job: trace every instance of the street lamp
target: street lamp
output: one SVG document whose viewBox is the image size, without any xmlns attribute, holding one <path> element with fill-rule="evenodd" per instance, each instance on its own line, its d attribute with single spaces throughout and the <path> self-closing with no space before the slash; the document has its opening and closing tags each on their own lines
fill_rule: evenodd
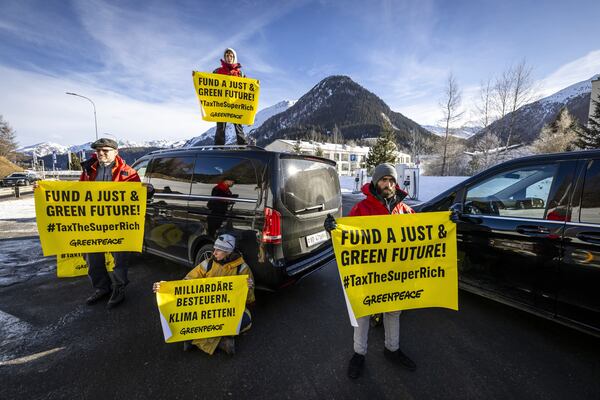
<svg viewBox="0 0 600 400">
<path fill-rule="evenodd" d="M 67 95 L 71 95 L 83 98 L 91 102 L 93 106 L 94 114 L 95 128 L 96 140 L 98 140 L 97 124 L 96 113 L 96 109 L 95 105 L 93 101 L 87 97 L 74 93 L 70 92 L 66 92 Z"/>
</svg>

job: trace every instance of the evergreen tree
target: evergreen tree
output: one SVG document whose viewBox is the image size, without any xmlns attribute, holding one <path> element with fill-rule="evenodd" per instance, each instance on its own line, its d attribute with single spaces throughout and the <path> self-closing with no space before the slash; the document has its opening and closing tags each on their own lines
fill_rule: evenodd
<svg viewBox="0 0 600 400">
<path fill-rule="evenodd" d="M 78 154 L 74 152 L 72 153 L 71 154 L 71 161 L 69 166 L 69 170 L 81 170 L 81 162 L 79 156 L 77 155 Z"/>
<path fill-rule="evenodd" d="M 316 147 L 315 152 L 315 156 L 322 157 L 323 157 L 324 153 L 323 150 L 320 145 Z"/>
<path fill-rule="evenodd" d="M 3 119 L 2 115 L 0 115 L 0 156 L 7 157 L 17 149 L 16 135 L 14 129 Z"/>
<path fill-rule="evenodd" d="M 397 147 L 395 134 L 392 127 L 388 124 L 386 124 L 383 129 L 380 136 L 377 140 L 376 144 L 370 149 L 366 159 L 366 162 L 368 171 L 372 171 L 373 168 L 382 163 L 390 163 L 395 164 L 397 159 Z"/>
<path fill-rule="evenodd" d="M 294 145 L 292 149 L 292 152 L 296 154 L 301 154 L 301 141 L 298 139 Z"/>
<path fill-rule="evenodd" d="M 600 148 L 600 94 L 596 100 L 592 100 L 594 105 L 594 109 L 593 113 L 590 117 L 588 122 L 588 126 L 580 129 L 578 133 L 579 139 L 576 144 L 583 149 L 596 149 Z"/>
<path fill-rule="evenodd" d="M 538 153 L 552 153 L 557 152 L 572 151 L 577 149 L 576 145 L 578 134 L 581 128 L 574 117 L 565 106 L 559 112 L 555 120 L 550 124 L 544 125 L 537 140 L 533 144 L 534 151 Z"/>
</svg>

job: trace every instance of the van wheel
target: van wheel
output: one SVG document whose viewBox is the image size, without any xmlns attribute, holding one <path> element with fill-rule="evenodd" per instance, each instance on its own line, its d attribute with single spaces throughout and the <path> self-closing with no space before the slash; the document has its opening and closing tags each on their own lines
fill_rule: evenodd
<svg viewBox="0 0 600 400">
<path fill-rule="evenodd" d="M 205 244 L 200 248 L 196 254 L 195 260 L 195 264 L 196 266 L 200 264 L 203 261 L 210 258 L 212 255 L 213 249 L 213 245 L 211 244 Z"/>
</svg>

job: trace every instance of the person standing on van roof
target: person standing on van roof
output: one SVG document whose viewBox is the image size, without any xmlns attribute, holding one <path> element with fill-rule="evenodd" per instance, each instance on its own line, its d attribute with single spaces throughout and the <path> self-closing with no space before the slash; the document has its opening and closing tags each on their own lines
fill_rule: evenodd
<svg viewBox="0 0 600 400">
<path fill-rule="evenodd" d="M 128 283 L 127 272 L 127 252 L 112 252 L 115 264 L 113 272 L 110 276 L 105 267 L 105 253 L 87 253 L 86 258 L 88 266 L 88 274 L 95 292 L 85 300 L 87 304 L 91 305 L 111 294 L 107 307 L 112 308 L 121 303 L 125 296 L 125 287 Z M 91 144 L 91 148 L 96 151 L 91 158 L 81 163 L 83 171 L 80 177 L 80 181 L 103 181 L 126 182 L 140 182 L 140 178 L 136 171 L 128 165 L 118 154 L 118 146 L 116 141 L 108 138 L 101 138 Z"/>
<path fill-rule="evenodd" d="M 363 185 L 362 191 L 366 198 L 355 205 L 350 212 L 348 216 L 367 216 L 374 215 L 407 214 L 414 213 L 411 207 L 401 201 L 408 195 L 397 185 L 397 175 L 395 166 L 385 163 L 377 166 L 374 171 L 371 182 Z M 385 332 L 385 342 L 384 355 L 390 360 L 403 366 L 412 371 L 416 370 L 416 364 L 400 350 L 399 341 L 400 323 L 399 319 L 401 311 L 383 313 L 383 320 Z M 353 379 L 358 378 L 362 371 L 367 350 L 370 316 L 365 316 L 357 319 L 358 327 L 354 327 L 354 354 L 349 363 L 348 376 Z M 337 225 L 333 216 L 329 214 L 324 223 L 325 229 L 329 232 L 336 229 Z"/>
<path fill-rule="evenodd" d="M 224 52 L 224 56 L 221 60 L 221 66 L 213 71 L 213 73 L 242 77 L 245 77 L 241 70 L 242 66 L 237 61 L 237 55 L 234 49 L 228 47 Z M 225 136 L 226 122 L 217 122 L 215 137 L 215 145 L 225 145 Z M 246 145 L 247 141 L 244 134 L 242 125 L 234 123 L 237 145 Z"/>
<path fill-rule="evenodd" d="M 254 291 L 254 281 L 252 272 L 241 255 L 235 251 L 236 241 L 235 237 L 229 234 L 222 234 L 216 239 L 212 256 L 202 262 L 188 273 L 183 279 L 198 279 L 225 276 L 244 275 L 248 275 L 248 293 L 246 302 L 247 306 L 253 304 L 255 300 Z M 196 346 L 208 354 L 212 355 L 217 348 L 230 355 L 235 354 L 235 342 L 234 337 L 229 336 L 227 337 L 215 337 L 202 339 L 198 339 L 184 342 L 184 351 L 192 350 L 192 346 Z M 246 308 L 240 322 L 240 327 L 239 332 L 243 333 L 249 330 L 252 324 L 250 311 Z M 153 283 L 153 293 L 160 291 L 160 282 Z"/>
</svg>

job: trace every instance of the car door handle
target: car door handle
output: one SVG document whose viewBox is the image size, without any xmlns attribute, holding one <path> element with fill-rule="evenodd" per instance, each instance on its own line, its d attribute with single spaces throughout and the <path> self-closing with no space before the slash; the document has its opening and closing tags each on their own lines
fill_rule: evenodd
<svg viewBox="0 0 600 400">
<path fill-rule="evenodd" d="M 160 208 L 159 208 L 157 212 L 158 216 L 169 218 L 172 217 L 172 212 L 166 209 Z"/>
<path fill-rule="evenodd" d="M 521 234 L 530 235 L 546 235 L 550 233 L 549 229 L 545 227 L 541 226 L 519 225 L 521 226 L 517 226 L 516 231 Z"/>
<path fill-rule="evenodd" d="M 576 237 L 581 240 L 586 242 L 590 242 L 596 244 L 600 244 L 600 235 L 599 233 L 589 232 L 582 232 L 577 234 L 576 233 Z"/>
</svg>

